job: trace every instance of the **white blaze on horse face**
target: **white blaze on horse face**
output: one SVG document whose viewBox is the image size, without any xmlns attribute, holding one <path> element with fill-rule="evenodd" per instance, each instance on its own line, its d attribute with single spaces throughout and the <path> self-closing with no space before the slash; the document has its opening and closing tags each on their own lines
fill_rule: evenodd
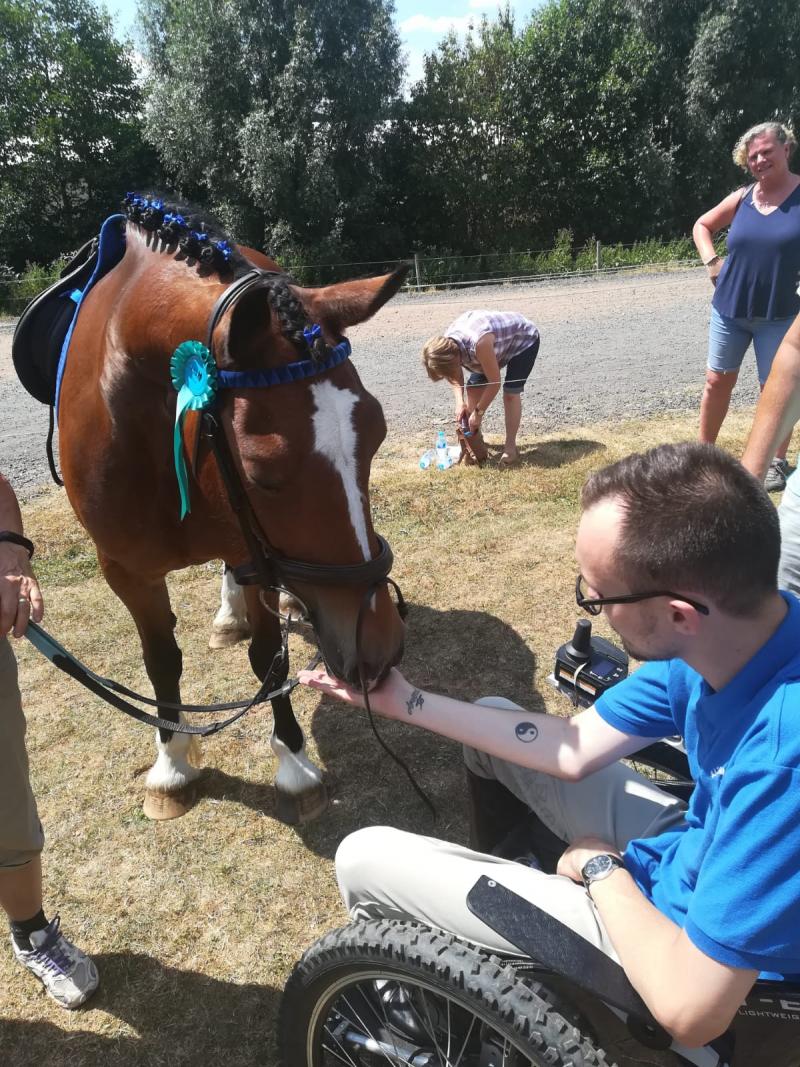
<svg viewBox="0 0 800 1067">
<path fill-rule="evenodd" d="M 315 440 L 315 450 L 326 457 L 340 476 L 343 484 L 353 530 L 366 561 L 371 557 L 367 532 L 366 503 L 359 487 L 357 475 L 357 436 L 354 423 L 353 411 L 359 397 L 352 391 L 338 388 L 329 381 L 322 381 L 313 384 L 311 388 L 316 407 L 313 417 Z"/>
</svg>

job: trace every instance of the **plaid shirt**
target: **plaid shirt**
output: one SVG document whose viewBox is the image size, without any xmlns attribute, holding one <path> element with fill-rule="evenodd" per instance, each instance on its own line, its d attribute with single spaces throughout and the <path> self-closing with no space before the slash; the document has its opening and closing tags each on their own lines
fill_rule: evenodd
<svg viewBox="0 0 800 1067">
<path fill-rule="evenodd" d="M 539 336 L 538 328 L 528 319 L 516 312 L 494 312 L 481 310 L 466 312 L 451 323 L 445 332 L 445 336 L 454 339 L 459 346 L 462 365 L 471 371 L 483 372 L 475 351 L 478 341 L 490 332 L 494 337 L 494 351 L 499 367 L 504 367 L 513 357 L 529 348 Z"/>
</svg>

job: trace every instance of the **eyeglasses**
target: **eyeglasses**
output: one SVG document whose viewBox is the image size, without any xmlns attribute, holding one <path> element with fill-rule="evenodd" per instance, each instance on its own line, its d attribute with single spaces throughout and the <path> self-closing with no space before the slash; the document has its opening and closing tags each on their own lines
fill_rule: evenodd
<svg viewBox="0 0 800 1067">
<path fill-rule="evenodd" d="M 591 615 L 595 616 L 600 615 L 603 605 L 632 603 L 660 597 L 668 597 L 681 600 L 694 608 L 703 615 L 709 615 L 709 607 L 682 594 L 669 591 L 654 591 L 643 593 L 638 593 L 609 597 L 587 598 L 584 592 L 584 579 L 582 575 L 578 574 L 575 588 L 577 605 Z"/>
</svg>

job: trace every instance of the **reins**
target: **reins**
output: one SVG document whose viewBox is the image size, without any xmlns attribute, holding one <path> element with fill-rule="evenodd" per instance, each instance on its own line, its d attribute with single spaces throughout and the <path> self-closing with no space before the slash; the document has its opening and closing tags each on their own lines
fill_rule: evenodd
<svg viewBox="0 0 800 1067">
<path fill-rule="evenodd" d="M 80 661 L 37 623 L 30 621 L 24 634 L 34 647 L 57 668 L 109 704 L 137 721 L 163 730 L 199 736 L 209 736 L 219 732 L 239 719 L 252 708 L 283 695 L 288 695 L 299 683 L 297 678 L 288 679 L 274 689 L 270 689 L 277 675 L 288 660 L 287 640 L 288 632 L 285 627 L 281 649 L 276 653 L 264 679 L 256 694 L 249 700 L 208 705 L 178 704 L 153 699 L 138 693 L 115 681 L 98 675 Z M 210 714 L 237 709 L 235 714 L 226 719 L 203 726 L 195 726 L 151 715 L 123 698 L 128 697 L 152 707 L 189 714 Z M 319 659 L 318 655 L 312 659 L 308 669 L 313 669 Z"/>
</svg>

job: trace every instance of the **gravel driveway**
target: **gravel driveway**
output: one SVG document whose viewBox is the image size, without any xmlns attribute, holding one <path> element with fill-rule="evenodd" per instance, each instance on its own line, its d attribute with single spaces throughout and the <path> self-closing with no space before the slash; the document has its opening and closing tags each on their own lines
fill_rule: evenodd
<svg viewBox="0 0 800 1067">
<path fill-rule="evenodd" d="M 702 385 L 711 290 L 703 269 L 688 269 L 649 274 L 625 274 L 507 286 L 492 286 L 396 297 L 376 318 L 351 330 L 355 362 L 367 387 L 382 401 L 390 435 L 434 436 L 433 429 L 450 421 L 451 401 L 446 385 L 429 383 L 418 360 L 422 342 L 469 308 L 515 309 L 538 323 L 543 339 L 537 363 L 526 389 L 522 433 L 544 434 L 570 426 L 589 426 L 595 421 L 644 416 L 669 410 L 697 409 Z M 0 324 L 0 468 L 22 496 L 28 497 L 50 480 L 44 450 L 48 411 L 27 395 L 16 380 L 11 362 L 12 325 Z M 734 395 L 735 405 L 752 404 L 758 393 L 753 359 L 749 356 Z M 486 426 L 489 434 L 502 431 L 502 403 L 494 402 Z"/>
</svg>

